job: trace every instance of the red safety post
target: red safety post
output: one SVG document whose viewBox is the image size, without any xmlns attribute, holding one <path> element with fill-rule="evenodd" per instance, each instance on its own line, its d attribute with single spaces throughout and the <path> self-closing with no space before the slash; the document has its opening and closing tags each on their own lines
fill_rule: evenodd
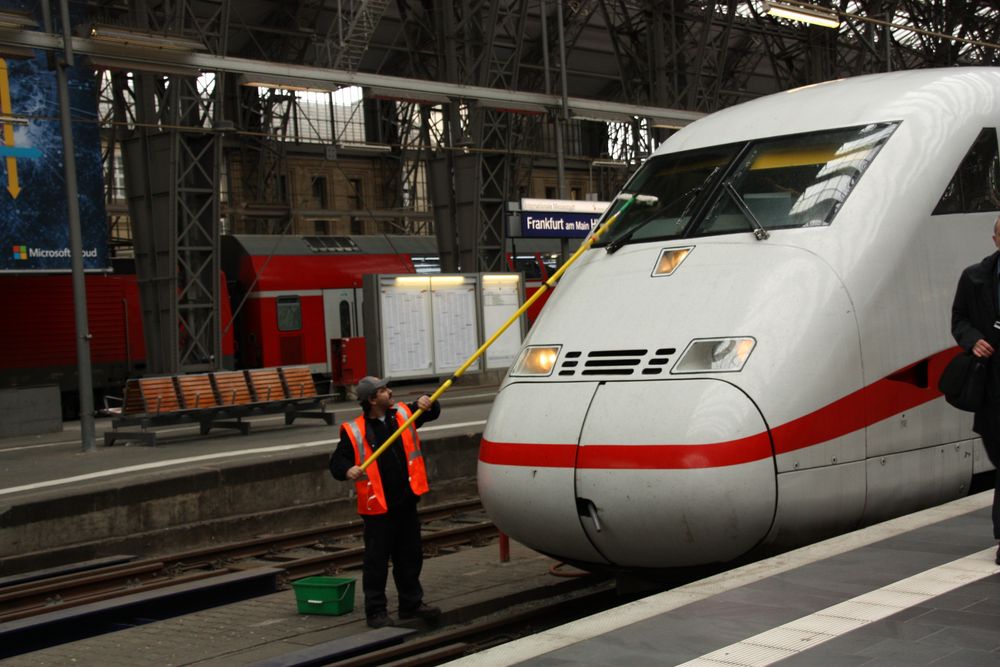
<svg viewBox="0 0 1000 667">
<path fill-rule="evenodd" d="M 510 547 L 509 538 L 505 533 L 497 531 L 499 532 L 499 544 L 500 562 L 505 563 L 510 561 Z"/>
</svg>

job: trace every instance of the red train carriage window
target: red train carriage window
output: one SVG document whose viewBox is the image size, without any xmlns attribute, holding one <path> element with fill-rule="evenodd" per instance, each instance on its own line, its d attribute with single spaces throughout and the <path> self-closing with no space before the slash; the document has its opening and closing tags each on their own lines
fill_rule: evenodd
<svg viewBox="0 0 1000 667">
<path fill-rule="evenodd" d="M 513 262 L 507 262 L 513 265 L 511 270 L 523 272 L 526 280 L 538 279 L 542 277 L 542 270 L 538 262 L 538 259 L 534 253 L 529 255 L 518 255 L 513 258 Z"/>
<path fill-rule="evenodd" d="M 1000 154 L 998 150 L 997 132 L 995 128 L 985 128 L 981 132 L 963 159 L 936 206 L 932 215 L 940 215 L 958 213 L 988 212 L 1000 210 Z"/>
<path fill-rule="evenodd" d="M 319 253 L 360 253 L 361 250 L 354 240 L 348 237 L 340 236 L 303 236 L 302 240 L 312 252 Z"/>
<path fill-rule="evenodd" d="M 350 303 L 346 300 L 341 300 L 339 303 L 340 327 L 340 336 L 343 338 L 352 337 L 351 318 L 351 310 Z"/>
<path fill-rule="evenodd" d="M 295 331 L 302 329 L 302 317 L 300 300 L 298 296 L 279 296 L 277 299 L 277 325 L 279 331 Z"/>
<path fill-rule="evenodd" d="M 562 264 L 562 257 L 557 253 L 541 253 L 540 258 L 545 270 L 545 278 L 551 276 Z"/>
</svg>

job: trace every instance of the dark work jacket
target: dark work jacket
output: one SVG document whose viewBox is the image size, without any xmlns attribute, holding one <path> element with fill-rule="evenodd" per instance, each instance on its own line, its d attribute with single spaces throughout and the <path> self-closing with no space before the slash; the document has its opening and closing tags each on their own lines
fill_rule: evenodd
<svg viewBox="0 0 1000 667">
<path fill-rule="evenodd" d="M 410 487 L 405 451 L 400 437 L 375 460 L 382 483 L 388 510 L 406 504 L 414 504 L 419 500 Z M 340 440 L 329 461 L 329 468 L 333 477 L 341 481 L 346 480 L 346 472 L 356 464 L 354 448 L 343 426 L 340 430 Z M 395 407 L 387 411 L 385 422 L 372 418 L 366 418 L 365 437 L 373 452 L 393 434 L 397 427 Z M 434 402 L 429 410 L 425 412 L 413 423 L 417 429 L 426 422 L 435 420 L 441 413 L 439 402 Z M 409 404 L 411 412 L 416 412 L 418 405 L 414 402 Z"/>
<path fill-rule="evenodd" d="M 968 267 L 961 273 L 952 307 L 952 333 L 959 346 L 970 352 L 978 339 L 984 339 L 997 350 L 988 362 L 989 376 L 986 406 L 975 414 L 973 430 L 982 436 L 991 459 L 996 463 L 1000 451 L 1000 388 L 1000 332 L 993 326 L 1000 318 L 997 301 L 998 297 L 997 263 L 1000 258 L 1000 252 L 995 252 L 978 263 Z"/>
</svg>

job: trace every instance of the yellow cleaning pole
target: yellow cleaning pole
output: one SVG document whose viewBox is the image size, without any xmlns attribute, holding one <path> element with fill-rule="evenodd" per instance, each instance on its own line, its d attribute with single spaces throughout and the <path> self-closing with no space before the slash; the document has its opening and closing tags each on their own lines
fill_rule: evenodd
<svg viewBox="0 0 1000 667">
<path fill-rule="evenodd" d="M 595 230 L 574 253 L 528 300 L 482 345 L 429 397 L 432 403 L 451 387 L 454 381 L 460 377 L 517 319 L 549 289 L 553 286 L 567 269 L 572 264 L 616 221 L 618 217 L 634 203 L 641 195 L 635 194 L 630 196 L 622 207 Z M 375 461 L 425 410 L 418 409 L 375 451 L 360 466 L 363 471 Z"/>
</svg>

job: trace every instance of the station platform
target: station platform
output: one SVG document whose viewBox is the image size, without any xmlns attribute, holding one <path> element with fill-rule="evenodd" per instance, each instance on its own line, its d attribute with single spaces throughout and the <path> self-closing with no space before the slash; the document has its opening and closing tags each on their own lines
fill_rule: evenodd
<svg viewBox="0 0 1000 667">
<path fill-rule="evenodd" d="M 360 414 L 356 402 L 328 403 L 336 421 L 332 427 L 319 420 L 301 419 L 286 427 L 282 415 L 249 417 L 249 435 L 221 429 L 202 437 L 197 424 L 157 428 L 157 446 L 132 443 L 103 447 L 103 432 L 112 427 L 110 418 L 97 419 L 97 449 L 83 453 L 79 422 L 66 423 L 62 432 L 0 439 L 0 576 L 121 553 L 156 556 L 202 545 L 301 529 L 356 518 L 349 484 L 336 482 L 327 471 L 327 459 L 339 440 L 339 425 Z M 427 505 L 474 495 L 479 440 L 497 388 L 495 384 L 468 384 L 454 387 L 441 397 L 442 416 L 420 429 L 432 488 Z M 395 400 L 411 401 L 436 389 L 437 384 L 393 384 Z"/>
<path fill-rule="evenodd" d="M 994 562 L 998 544 L 992 538 L 990 514 L 992 490 L 880 524 L 726 572 L 449 663 L 461 667 L 516 665 L 548 666 L 581 665 L 683 665 L 687 667 L 730 667 L 771 665 L 960 665 L 968 667 L 1000 664 L 1000 566 Z"/>
</svg>

